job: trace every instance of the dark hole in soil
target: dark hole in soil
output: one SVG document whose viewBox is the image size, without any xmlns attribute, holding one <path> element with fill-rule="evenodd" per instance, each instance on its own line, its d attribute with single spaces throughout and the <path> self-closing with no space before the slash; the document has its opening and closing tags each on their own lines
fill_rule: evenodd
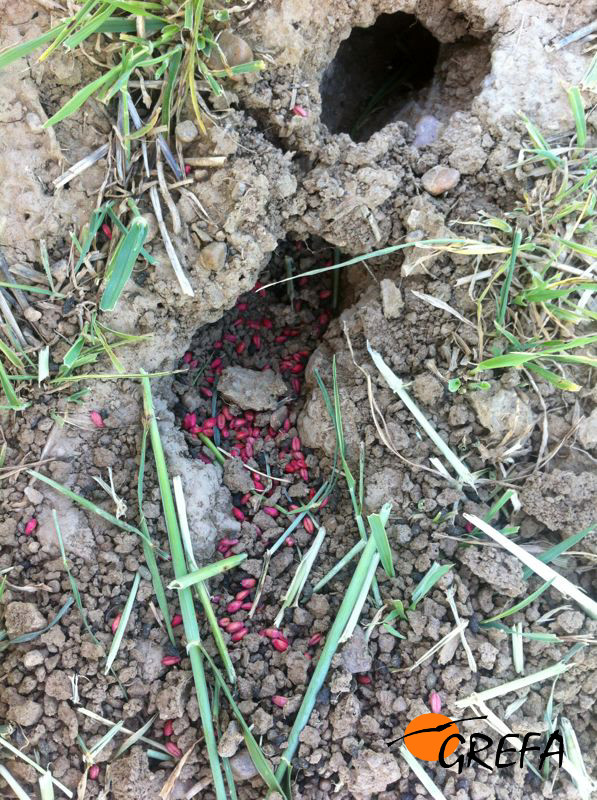
<svg viewBox="0 0 597 800">
<path fill-rule="evenodd" d="M 422 117 L 433 116 L 441 121 L 457 110 L 467 108 L 479 90 L 483 79 L 489 70 L 489 49 L 487 41 L 466 37 L 452 44 L 442 44 L 411 14 L 398 12 L 393 14 L 381 14 L 372 27 L 354 29 L 348 39 L 342 42 L 335 57 L 324 72 L 320 87 L 322 99 L 322 120 L 332 133 L 348 133 L 354 141 L 366 141 L 371 135 L 391 122 L 403 120 L 415 127 Z"/>
</svg>

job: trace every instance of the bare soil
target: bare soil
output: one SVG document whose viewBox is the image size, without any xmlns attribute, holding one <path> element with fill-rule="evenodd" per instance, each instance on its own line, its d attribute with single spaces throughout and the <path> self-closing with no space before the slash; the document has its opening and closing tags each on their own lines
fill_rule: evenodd
<svg viewBox="0 0 597 800">
<path fill-rule="evenodd" d="M 493 215 L 513 207 L 527 187 L 524 177 L 503 167 L 515 161 L 523 134 L 517 111 L 528 113 L 548 135 L 572 125 L 561 82 L 577 82 L 589 60 L 580 43 L 555 51 L 551 44 L 590 21 L 590 3 L 368 0 L 361 2 L 266 0 L 250 9 L 238 31 L 269 62 L 266 73 L 234 83 L 209 135 L 184 146 L 185 157 L 224 155 L 224 167 L 193 170 L 187 192 L 175 195 L 182 225 L 174 241 L 196 296 L 182 295 L 158 236 L 148 245 L 159 266 L 137 269 L 109 323 L 116 330 L 155 335 L 118 353 L 127 369 L 173 370 L 196 360 L 190 371 L 155 381 L 156 405 L 171 475 L 182 475 L 197 561 L 212 561 L 223 539 L 239 540 L 227 552 L 248 552 L 246 563 L 211 584 L 222 617 L 245 577 L 260 577 L 264 551 L 284 532 L 284 524 L 243 498 L 253 483 L 237 464 L 206 463 L 206 451 L 182 423 L 194 411 L 200 424 L 215 411 L 207 393 L 224 367 L 271 368 L 288 386 L 275 408 L 255 411 L 256 440 L 248 463 L 281 479 L 267 503 L 300 503 L 331 474 L 335 438 L 315 377 L 316 368 L 331 389 L 331 360 L 335 356 L 349 459 L 356 468 L 360 441 L 365 442 L 366 506 L 369 513 L 392 501 L 389 533 L 398 573 L 392 580 L 377 572 L 384 599 L 406 599 L 434 560 L 455 566 L 410 616 L 401 641 L 375 628 L 367 645 L 359 633 L 337 654 L 293 764 L 294 797 L 309 800 L 368 798 L 414 800 L 426 793 L 393 745 L 413 717 L 428 710 L 431 690 L 440 693 L 445 713 L 457 717 L 456 700 L 515 678 L 510 636 L 478 624 L 530 593 L 520 564 L 496 546 L 463 547 L 464 511 L 483 515 L 503 489 L 501 466 L 517 465 L 506 483 L 520 491 L 519 541 L 538 551 L 596 520 L 595 443 L 588 426 L 597 398 L 587 374 L 577 396 L 539 381 L 540 397 L 516 370 L 495 375 L 489 393 L 450 394 L 445 380 L 456 375 L 462 348 L 477 346 L 476 330 L 414 296 L 412 289 L 436 296 L 472 320 L 476 310 L 466 287 L 454 283 L 472 271 L 471 260 L 441 255 L 421 262 L 398 254 L 344 270 L 334 305 L 331 273 L 259 293 L 254 284 L 285 277 L 285 255 L 302 271 L 411 238 L 444 237 L 480 210 Z M 188 658 L 171 668 L 161 665 L 168 648 L 138 539 L 85 512 L 20 471 L 0 482 L 0 568 L 11 567 L 0 611 L 10 638 L 48 625 L 71 595 L 50 515 L 56 508 L 71 567 L 99 646 L 90 639 L 74 606 L 46 634 L 3 652 L 0 721 L 13 744 L 44 764 L 76 794 L 83 770 L 78 734 L 90 749 L 107 728 L 79 713 L 71 682 L 78 675 L 79 705 L 134 730 L 156 713 L 150 736 L 161 741 L 164 720 L 173 719 L 173 740 L 183 751 L 198 741 L 170 797 L 183 798 L 199 782 L 205 800 L 213 797 Z M 42 131 L 43 120 L 98 70 L 87 58 L 58 56 L 39 66 L 33 57 L 10 68 L 0 89 L 0 255 L 9 267 L 41 271 L 39 240 L 45 238 L 55 274 L 65 276 L 71 231 L 79 231 L 94 207 L 107 165 L 100 162 L 61 190 L 51 181 L 111 135 L 110 111 L 95 103 L 53 131 Z M 86 403 L 73 409 L 62 395 L 36 390 L 24 415 L 0 414 L 8 467 L 43 461 L 40 470 L 112 512 L 114 506 L 92 477 L 112 472 L 116 492 L 127 504 L 125 519 L 135 523 L 142 405 L 137 381 L 93 382 Z M 259 606 L 244 639 L 230 646 L 238 677 L 237 701 L 275 766 L 318 655 L 309 638 L 328 631 L 349 582 L 350 566 L 285 616 L 283 628 L 291 646 L 280 653 L 258 632 L 270 626 L 311 535 L 301 526 L 273 558 Z M 578 796 L 565 773 L 551 786 L 518 767 L 490 772 L 473 765 L 459 774 L 427 765 L 446 798 L 478 800 Z M 367 340 L 405 381 L 436 429 L 473 470 L 487 470 L 478 492 L 456 489 L 428 466 L 436 451 L 370 363 Z M 114 744 L 102 750 L 99 780 L 87 782 L 86 798 L 156 799 L 173 765 L 159 766 L 140 745 L 113 762 Z M 555 683 L 554 705 L 573 724 L 588 767 L 595 768 L 594 659 L 588 647 L 575 654 L 575 667 Z M 317 582 L 359 538 L 342 480 L 317 518 L 328 532 L 307 586 Z M 508 621 L 564 637 L 595 634 L 596 624 L 553 589 Z M 58 363 L 82 324 L 74 305 L 31 300 L 30 326 Z M 436 43 L 413 77 L 410 50 L 398 64 L 380 50 L 385 33 L 400 38 L 410 17 L 380 26 L 381 15 L 414 15 Z M 51 21 L 44 2 L 0 0 L 0 39 L 6 44 L 41 33 Z M 240 800 L 264 797 L 264 789 L 224 711 L 222 748 L 232 757 Z M 551 682 L 534 684 L 507 722 L 516 732 L 541 731 Z M 123 607 L 136 572 L 144 579 L 112 675 L 102 674 L 114 617 Z M 451 588 L 479 671 L 472 672 L 459 641 L 411 671 L 416 660 L 455 626 L 445 592 Z M 153 538 L 167 542 L 154 466 L 147 466 L 144 512 Z M 560 660 L 572 644 L 526 641 L 525 670 L 528 675 Z M 437 164 L 459 170 L 456 188 L 435 198 L 423 189 L 420 177 Z M 358 115 L 384 71 L 396 77 L 382 106 L 355 132 Z M 590 593 L 593 561 L 580 554 L 557 564 L 562 573 Z M 386 447 L 373 423 L 365 375 L 365 368 L 396 455 Z M 75 294 L 76 304 L 97 300 L 98 276 L 83 269 Z M 225 265 L 209 270 L 199 253 L 209 241 L 226 244 Z M 301 439 L 307 475 L 285 472 L 295 435 Z M 7 766 L 34 794 L 37 775 L 21 761 L 6 757 Z M 501 720 L 515 694 L 491 702 Z M 90 410 L 100 411 L 106 427 L 97 430 L 88 419 Z M 537 471 L 545 435 L 552 459 Z M 597 536 L 584 538 L 581 550 L 597 554 Z M 39 528 L 27 537 L 24 524 L 34 516 Z M 370 621 L 376 609 L 366 602 L 361 619 Z M 289 698 L 283 709 L 271 703 L 274 694 Z M 233 417 L 246 410 L 226 402 Z M 416 42 L 430 41 L 417 27 Z M 298 103 L 308 116 L 291 113 Z"/>
</svg>

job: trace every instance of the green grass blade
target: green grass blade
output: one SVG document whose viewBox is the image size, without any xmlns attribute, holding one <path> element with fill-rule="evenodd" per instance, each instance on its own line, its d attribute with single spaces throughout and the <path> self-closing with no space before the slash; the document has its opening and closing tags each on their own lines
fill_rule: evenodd
<svg viewBox="0 0 597 800">
<path fill-rule="evenodd" d="M 504 618 L 518 612 L 530 604 L 548 589 L 553 582 L 553 578 L 544 583 L 535 591 L 518 603 L 506 610 L 492 617 L 483 620 L 481 624 L 487 624 Z"/>
<path fill-rule="evenodd" d="M 26 368 L 25 367 L 24 363 L 16 352 L 10 348 L 0 339 L 0 354 L 4 355 L 9 362 L 13 364 L 19 370 L 24 372 Z"/>
<path fill-rule="evenodd" d="M 44 45 L 58 37 L 67 27 L 66 21 L 56 26 L 40 36 L 20 44 L 2 49 L 0 52 L 0 70 L 4 69 L 13 62 L 23 57 L 28 55 Z"/>
<path fill-rule="evenodd" d="M 19 411 L 24 409 L 28 406 L 19 400 L 13 388 L 9 376 L 0 360 L 0 385 L 6 396 L 10 408 L 15 411 Z"/>
<path fill-rule="evenodd" d="M 52 127 L 77 111 L 92 95 L 109 81 L 115 78 L 119 75 L 121 68 L 120 64 L 81 89 L 50 118 L 44 124 L 44 128 Z"/>
<path fill-rule="evenodd" d="M 178 593 L 185 634 L 188 643 L 187 649 L 191 663 L 206 746 L 212 773 L 213 785 L 217 800 L 226 800 L 226 791 L 218 755 L 209 697 L 200 647 L 200 634 L 190 589 L 182 589 Z M 180 579 L 187 572 L 183 547 L 163 449 L 154 410 L 149 378 L 145 376 L 142 380 L 143 385 L 145 424 L 148 428 L 154 456 L 168 535 L 175 577 Z"/>
<path fill-rule="evenodd" d="M 455 470 L 461 481 L 474 488 L 476 484 L 475 478 L 462 461 L 452 451 L 413 401 L 404 387 L 403 383 L 386 364 L 380 354 L 372 348 L 367 341 L 367 348 L 378 370 L 390 388 L 394 391 L 438 449 Z"/>
<path fill-rule="evenodd" d="M 142 543 L 146 563 L 151 574 L 153 587 L 165 624 L 170 642 L 175 645 L 175 638 L 173 629 L 171 625 L 171 616 L 154 549 L 149 543 L 151 540 L 142 506 L 143 500 L 143 493 L 147 438 L 148 432 L 144 426 L 142 434 L 137 490 L 140 524 L 140 528 L 145 537 Z"/>
<path fill-rule="evenodd" d="M 365 540 L 359 540 L 334 566 L 312 589 L 312 593 L 316 593 L 324 586 L 357 555 L 363 550 L 366 544 Z"/>
<path fill-rule="evenodd" d="M 352 577 L 334 621 L 326 637 L 325 642 L 289 734 L 286 748 L 281 758 L 276 774 L 277 781 L 282 781 L 298 747 L 300 734 L 308 722 L 316 702 L 318 693 L 322 687 L 331 664 L 332 659 L 337 649 L 340 638 L 346 627 L 365 581 L 371 564 L 377 554 L 375 540 L 370 537 L 362 553 L 361 557 Z"/>
<path fill-rule="evenodd" d="M 93 640 L 96 644 L 100 644 L 92 630 L 88 622 L 86 614 L 76 582 L 70 570 L 64 546 L 62 535 L 57 516 L 56 510 L 54 508 L 52 512 L 54 524 L 57 536 L 63 565 L 67 574 L 71 588 L 71 592 L 84 625 Z"/>
<path fill-rule="evenodd" d="M 581 148 L 585 146 L 587 138 L 587 128 L 586 117 L 582 98 L 579 87 L 573 86 L 568 89 L 568 98 L 575 123 L 577 144 Z"/>
<path fill-rule="evenodd" d="M 31 286 L 27 284 L 22 284 L 0 281 L 0 287 L 19 290 L 22 291 L 49 296 L 62 298 L 64 295 L 55 292 L 47 289 Z"/>
<path fill-rule="evenodd" d="M 140 582 L 140 574 L 136 573 L 130 593 L 121 615 L 121 618 L 113 638 L 104 669 L 104 675 L 107 675 L 116 657 L 130 617 Z"/>
<path fill-rule="evenodd" d="M 386 503 L 378 514 L 372 514 L 367 517 L 372 534 L 375 540 L 376 546 L 380 556 L 381 562 L 387 574 L 390 578 L 396 577 L 392 558 L 392 554 L 385 528 L 391 511 L 391 503 Z"/>
<path fill-rule="evenodd" d="M 203 646 L 201 646 L 201 650 L 211 669 L 217 684 L 226 697 L 231 709 L 241 728 L 244 736 L 247 749 L 256 768 L 270 790 L 278 792 L 284 797 L 282 789 L 261 749 L 257 743 L 249 727 L 246 723 L 227 686 L 221 673 Z"/>
<path fill-rule="evenodd" d="M 14 777 L 8 770 L 7 768 L 0 764 L 0 775 L 18 799 L 19 800 L 31 800 L 30 796 L 25 791 Z M 42 779 L 40 776 L 40 785 Z M 51 785 L 51 779 L 50 781 L 50 787 Z"/>
<path fill-rule="evenodd" d="M 25 644 L 34 640 L 50 630 L 55 625 L 58 623 L 71 607 L 74 599 L 70 596 L 50 623 L 42 629 L 22 634 L 12 639 L 3 641 L 0 645 L 0 652 L 13 645 Z"/>
<path fill-rule="evenodd" d="M 52 780 L 52 774 L 48 768 L 45 773 L 38 780 L 40 791 L 41 800 L 54 800 L 55 796 L 54 791 Z"/>
<path fill-rule="evenodd" d="M 87 510 L 95 513 L 114 525 L 128 532 L 139 535 L 143 539 L 147 538 L 139 529 L 123 521 L 118 519 L 113 515 L 83 497 L 76 494 L 69 489 L 44 475 L 34 470 L 27 470 L 28 474 L 52 487 L 60 493 L 69 498 Z M 151 547 L 151 540 L 147 542 Z"/>
<path fill-rule="evenodd" d="M 223 634 L 215 614 L 205 582 L 201 582 L 194 585 L 195 593 L 201 603 L 214 640 L 231 684 L 236 683 L 236 675 Z M 198 569 L 193 550 L 188 521 L 181 476 L 174 476 L 173 484 L 181 538 L 188 568 L 194 571 Z"/>
<path fill-rule="evenodd" d="M 546 564 L 550 563 L 568 550 L 576 545 L 587 535 L 597 528 L 597 521 L 579 532 L 567 538 L 550 548 L 535 556 L 538 560 Z M 523 571 L 523 577 L 526 581 L 534 572 L 528 567 L 525 567 Z"/>
<path fill-rule="evenodd" d="M 504 323 L 507 311 L 509 294 L 516 264 L 516 260 L 522 238 L 522 232 L 519 230 L 515 230 L 512 242 L 512 246 L 510 258 L 507 265 L 505 278 L 500 293 L 498 308 L 497 321 L 499 325 L 504 325 Z"/>
<path fill-rule="evenodd" d="M 128 737 L 127 738 L 118 749 L 112 758 L 114 760 L 125 753 L 129 749 L 138 741 L 142 739 L 146 733 L 151 727 L 156 718 L 157 714 L 154 714 L 144 725 Z"/>
<path fill-rule="evenodd" d="M 452 569 L 453 564 L 441 565 L 435 561 L 423 577 L 413 592 L 411 599 L 410 609 L 414 610 L 420 601 L 433 587 L 440 579 Z"/>
<path fill-rule="evenodd" d="M 530 371 L 542 378 L 559 389 L 565 391 L 580 391 L 581 386 L 563 377 L 559 374 L 551 371 L 539 365 L 531 363 L 527 363 L 526 368 Z"/>
<path fill-rule="evenodd" d="M 134 265 L 141 250 L 149 229 L 147 221 L 142 217 L 134 217 L 127 233 L 119 243 L 106 269 L 107 281 L 99 306 L 100 310 L 106 312 L 114 309 L 123 290 L 132 273 Z"/>
<path fill-rule="evenodd" d="M 219 560 L 211 564 L 193 571 L 171 582 L 168 586 L 169 589 L 174 589 L 178 590 L 190 587 L 238 566 L 247 558 L 247 554 L 243 553 Z"/>
</svg>

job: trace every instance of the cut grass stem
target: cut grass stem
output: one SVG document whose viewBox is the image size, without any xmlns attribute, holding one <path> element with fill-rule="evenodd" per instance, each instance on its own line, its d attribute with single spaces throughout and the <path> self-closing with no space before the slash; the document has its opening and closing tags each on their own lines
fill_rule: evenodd
<svg viewBox="0 0 597 800">
<path fill-rule="evenodd" d="M 226 790 L 218 754 L 209 696 L 201 651 L 199 627 L 197 622 L 191 589 L 179 589 L 178 596 L 187 644 L 187 651 L 190 659 L 205 740 L 212 773 L 213 785 L 217 800 L 226 800 Z M 175 578 L 180 578 L 187 574 L 184 551 L 179 527 L 166 463 L 157 421 L 155 415 L 149 378 L 145 375 L 142 379 L 144 402 L 144 425 L 148 428 L 153 451 L 168 534 Z"/>
</svg>

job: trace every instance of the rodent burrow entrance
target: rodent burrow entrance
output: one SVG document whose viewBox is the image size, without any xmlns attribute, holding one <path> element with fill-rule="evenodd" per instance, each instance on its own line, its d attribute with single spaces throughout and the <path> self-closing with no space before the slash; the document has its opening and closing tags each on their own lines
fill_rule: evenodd
<svg viewBox="0 0 597 800">
<path fill-rule="evenodd" d="M 488 38 L 476 39 L 468 36 L 444 45 L 412 14 L 397 12 L 392 14 L 381 14 L 372 27 L 355 27 L 349 37 L 342 42 L 334 58 L 324 72 L 320 86 L 322 101 L 322 121 L 332 133 L 348 133 L 354 141 L 365 141 L 388 123 L 403 120 L 416 127 L 423 118 L 433 118 L 440 122 L 445 121 L 454 111 L 467 109 L 479 91 L 490 68 L 490 51 Z"/>
</svg>

